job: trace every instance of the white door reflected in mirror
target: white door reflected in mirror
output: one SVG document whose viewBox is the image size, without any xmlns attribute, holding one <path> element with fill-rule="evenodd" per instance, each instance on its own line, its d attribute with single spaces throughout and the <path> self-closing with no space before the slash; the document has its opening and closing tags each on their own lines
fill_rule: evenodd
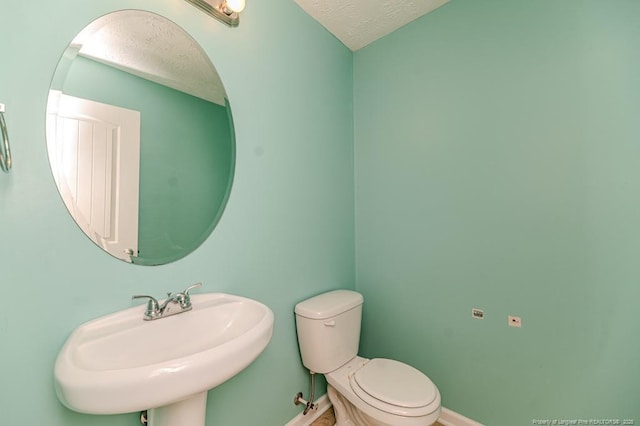
<svg viewBox="0 0 640 426">
<path fill-rule="evenodd" d="M 140 112 L 111 105 L 66 95 L 58 91 L 51 91 L 49 96 L 47 128 L 48 148 L 55 181 L 65 204 L 84 233 L 106 252 L 130 263 L 138 250 L 138 212 L 140 153 Z"/>
</svg>

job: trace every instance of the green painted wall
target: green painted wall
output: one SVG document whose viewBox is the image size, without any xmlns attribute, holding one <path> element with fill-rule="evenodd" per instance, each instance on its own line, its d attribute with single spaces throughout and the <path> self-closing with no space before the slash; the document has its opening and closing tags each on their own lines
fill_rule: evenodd
<svg viewBox="0 0 640 426">
<path fill-rule="evenodd" d="M 184 257 L 205 241 L 220 217 L 231 182 L 229 178 L 233 173 L 234 150 L 229 115 L 227 108 L 132 75 L 95 61 L 78 56 L 66 72 L 67 77 L 61 90 L 66 94 L 135 110 L 141 112 L 140 174 L 138 256 L 133 261 L 138 264 L 163 264 Z"/>
<path fill-rule="evenodd" d="M 73 328 L 86 320 L 138 304 L 129 299 L 135 293 L 162 295 L 198 281 L 204 282 L 204 291 L 224 291 L 261 300 L 274 310 L 276 323 L 273 339 L 261 357 L 249 368 L 209 394 L 207 425 L 243 426 L 253 424 L 283 425 L 300 411 L 291 401 L 297 391 L 308 392 L 308 376 L 299 359 L 292 307 L 301 299 L 336 287 L 354 287 L 354 258 L 352 120 L 352 54 L 290 0 L 249 2 L 237 29 L 224 27 L 182 0 L 105 0 L 97 2 L 74 0 L 19 2 L 0 0 L 0 40 L 4 40 L 0 72 L 0 102 L 7 104 L 6 119 L 12 139 L 14 168 L 10 174 L 0 173 L 0 287 L 7 300 L 0 310 L 0 425 L 93 426 L 138 426 L 138 415 L 96 416 L 78 414 L 65 409 L 55 397 L 52 374 L 56 354 Z M 113 10 L 139 8 L 162 14 L 190 32 L 212 59 L 224 83 L 233 109 L 237 146 L 236 175 L 226 211 L 210 237 L 193 254 L 168 265 L 144 268 L 115 260 L 95 246 L 75 225 L 58 194 L 49 168 L 45 140 L 45 108 L 52 76 L 61 54 L 75 34 L 92 20 Z"/>
<path fill-rule="evenodd" d="M 639 297 L 640 214 L 640 2 L 580 0 L 456 0 L 354 54 L 357 288 L 365 295 L 362 354 L 400 358 L 425 371 L 441 389 L 444 406 L 491 426 L 531 425 L 533 419 L 630 419 L 640 422 L 640 321 L 636 313 Z M 507 315 L 522 316 L 523 329 L 507 327 Z M 484 308 L 486 320 L 471 319 L 471 308 Z"/>
<path fill-rule="evenodd" d="M 0 75 L 0 101 L 6 104 L 15 164 L 11 175 L 0 174 L 0 287 L 11 301 L 0 308 L 0 423 L 57 426 L 138 425 L 136 415 L 90 416 L 71 412 L 58 403 L 53 388 L 52 370 L 57 352 L 71 330 L 84 321 L 131 305 L 131 293 L 158 294 L 203 280 L 206 291 L 224 291 L 259 299 L 273 308 L 276 318 L 275 336 L 267 350 L 250 368 L 210 393 L 207 425 L 283 424 L 300 411 L 290 403 L 295 392 L 307 391 L 308 377 L 299 360 L 292 306 L 310 295 L 337 287 L 358 288 L 365 296 L 362 355 L 396 357 L 425 371 L 441 389 L 445 406 L 491 426 L 531 425 L 533 419 L 640 419 L 637 399 L 640 394 L 640 321 L 636 319 L 640 205 L 639 80 L 640 3 L 633 1 L 557 0 L 456 0 L 353 55 L 289 0 L 249 3 L 238 29 L 228 29 L 180 0 L 1 2 L 0 39 L 5 40 Z M 89 242 L 67 214 L 49 171 L 44 136 L 46 98 L 56 64 L 71 38 L 90 21 L 112 10 L 138 7 L 168 16 L 192 34 L 214 61 L 233 106 L 237 145 L 236 175 L 228 207 L 217 228 L 198 250 L 178 262 L 158 267 L 137 267 L 113 259 Z M 506 327 L 509 313 L 523 317 L 523 329 Z M 470 319 L 471 307 L 483 308 L 488 316 L 482 321 Z"/>
</svg>

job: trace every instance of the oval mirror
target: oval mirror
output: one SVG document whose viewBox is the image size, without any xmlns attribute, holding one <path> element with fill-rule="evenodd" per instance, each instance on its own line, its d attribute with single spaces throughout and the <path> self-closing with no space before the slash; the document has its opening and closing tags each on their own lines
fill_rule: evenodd
<svg viewBox="0 0 640 426">
<path fill-rule="evenodd" d="M 144 265 L 165 264 L 182 258 L 197 248 L 210 234 L 221 216 L 230 192 L 235 164 L 235 139 L 232 117 L 226 93 L 216 70 L 208 57 L 194 39 L 174 23 L 154 13 L 136 10 L 123 10 L 106 15 L 91 23 L 76 36 L 65 51 L 54 73 L 48 99 L 46 122 L 47 146 L 51 169 L 59 192 L 68 210 L 80 228 L 94 243 L 113 256 L 127 262 Z"/>
</svg>

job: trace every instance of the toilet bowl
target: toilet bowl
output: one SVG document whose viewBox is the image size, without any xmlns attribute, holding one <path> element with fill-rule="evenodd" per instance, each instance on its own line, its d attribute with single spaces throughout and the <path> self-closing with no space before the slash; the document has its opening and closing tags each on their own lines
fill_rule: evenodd
<svg viewBox="0 0 640 426">
<path fill-rule="evenodd" d="M 347 290 L 337 290 L 313 297 L 296 305 L 295 311 L 299 345 L 303 363 L 311 372 L 324 374 L 328 384 L 327 392 L 336 412 L 336 426 L 430 426 L 436 422 L 441 412 L 440 392 L 427 376 L 413 367 L 399 361 L 381 358 L 366 359 L 357 355 L 359 341 L 363 298 L 359 293 Z"/>
<path fill-rule="evenodd" d="M 435 424 L 441 413 L 441 404 L 439 391 L 429 378 L 418 370 L 408 365 L 394 360 L 384 359 L 368 359 L 356 357 L 342 367 L 325 375 L 328 385 L 328 395 L 333 405 L 336 416 L 336 426 L 422 426 Z"/>
</svg>

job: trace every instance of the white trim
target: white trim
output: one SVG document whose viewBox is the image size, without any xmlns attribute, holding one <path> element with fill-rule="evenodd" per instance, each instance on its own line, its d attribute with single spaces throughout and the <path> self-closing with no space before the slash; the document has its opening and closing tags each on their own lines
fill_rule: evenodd
<svg viewBox="0 0 640 426">
<path fill-rule="evenodd" d="M 315 409 L 305 415 L 301 412 L 293 419 L 284 426 L 309 426 L 316 420 L 326 411 L 332 406 L 332 405 L 326 393 L 324 395 L 317 399 L 315 403 Z"/>
<path fill-rule="evenodd" d="M 484 426 L 484 425 L 446 408 L 442 406 L 442 411 L 441 416 L 438 422 L 444 426 Z"/>
<path fill-rule="evenodd" d="M 326 411 L 332 406 L 331 402 L 326 393 L 316 401 L 316 408 L 305 416 L 301 411 L 295 418 L 288 422 L 285 426 L 309 426 L 316 420 Z M 442 412 L 438 422 L 444 426 L 484 426 L 484 425 L 446 408 L 442 406 Z"/>
</svg>

